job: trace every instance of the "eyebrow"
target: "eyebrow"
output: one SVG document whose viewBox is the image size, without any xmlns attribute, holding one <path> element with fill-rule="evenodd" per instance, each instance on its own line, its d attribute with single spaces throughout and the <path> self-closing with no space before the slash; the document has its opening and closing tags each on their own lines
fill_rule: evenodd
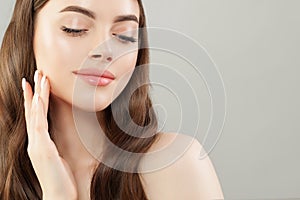
<svg viewBox="0 0 300 200">
<path fill-rule="evenodd" d="M 77 6 L 69 6 L 60 11 L 60 13 L 65 12 L 77 12 L 87 16 L 93 19 L 97 18 L 94 16 L 96 16 L 94 12 L 91 11 L 81 7 Z"/>
<path fill-rule="evenodd" d="M 136 16 L 134 15 L 123 15 L 119 16 L 115 17 L 115 18 L 113 22 L 115 23 L 125 21 L 133 21 L 139 23 L 139 22 Z"/>
<path fill-rule="evenodd" d="M 77 12 L 87 16 L 95 20 L 96 18 L 96 14 L 94 12 L 82 7 L 76 6 L 68 6 L 60 11 L 60 13 L 65 12 Z M 135 15 L 131 14 L 127 15 L 121 15 L 114 18 L 113 23 L 121 22 L 126 21 L 133 21 L 139 23 L 138 19 Z"/>
</svg>

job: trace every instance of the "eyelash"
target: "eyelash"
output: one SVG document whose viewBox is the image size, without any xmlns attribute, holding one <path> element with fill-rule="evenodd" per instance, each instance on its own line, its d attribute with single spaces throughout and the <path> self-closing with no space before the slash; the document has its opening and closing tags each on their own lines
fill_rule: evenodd
<svg viewBox="0 0 300 200">
<path fill-rule="evenodd" d="M 137 41 L 138 40 L 133 37 L 129 37 L 124 35 L 112 34 L 121 40 L 121 42 L 127 43 L 128 42 L 134 43 L 137 42 Z"/>
<path fill-rule="evenodd" d="M 84 33 L 88 31 L 87 29 L 76 29 L 68 28 L 64 26 L 60 29 L 68 34 L 69 34 L 73 37 L 81 37 Z M 123 35 L 119 35 L 114 33 L 113 36 L 115 36 L 123 43 L 129 43 L 129 42 L 133 43 L 137 42 L 137 38 L 136 40 L 134 37 L 130 37 Z"/>
<path fill-rule="evenodd" d="M 89 30 L 85 29 L 76 29 L 68 28 L 64 26 L 60 29 L 62 29 L 62 31 L 66 32 L 66 33 L 71 35 L 72 37 L 76 37 L 81 36 L 86 32 Z"/>
</svg>

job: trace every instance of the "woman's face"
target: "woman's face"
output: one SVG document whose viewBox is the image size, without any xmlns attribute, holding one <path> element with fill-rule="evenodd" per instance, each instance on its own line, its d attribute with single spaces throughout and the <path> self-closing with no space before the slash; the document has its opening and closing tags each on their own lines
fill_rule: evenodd
<svg viewBox="0 0 300 200">
<path fill-rule="evenodd" d="M 58 98 L 81 109 L 89 111 L 100 111 L 107 107 L 121 92 L 128 82 L 132 74 L 136 64 L 138 48 L 138 34 L 139 6 L 137 0 L 50 0 L 40 11 L 35 22 L 34 39 L 34 51 L 37 67 L 47 77 L 50 82 L 51 88 L 51 94 L 54 98 Z M 105 84 L 106 79 L 101 75 L 104 69 L 112 73 L 115 77 L 109 84 Z"/>
</svg>

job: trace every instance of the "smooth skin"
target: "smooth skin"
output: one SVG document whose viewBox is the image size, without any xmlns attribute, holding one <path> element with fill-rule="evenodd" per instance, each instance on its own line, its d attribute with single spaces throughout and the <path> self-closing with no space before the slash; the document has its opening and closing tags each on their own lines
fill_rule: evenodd
<svg viewBox="0 0 300 200">
<path fill-rule="evenodd" d="M 165 133 L 161 135 L 160 140 L 152 146 L 149 152 L 159 151 L 162 149 L 168 149 L 175 140 L 182 141 L 189 141 L 188 149 L 178 159 L 174 159 L 172 164 L 150 173 L 142 173 L 141 176 L 143 185 L 150 200 L 181 200 L 185 199 L 192 200 L 209 200 L 224 199 L 221 186 L 213 165 L 207 153 L 202 159 L 198 159 L 203 147 L 198 141 L 198 140 L 184 134 L 172 133 Z M 170 150 L 170 154 L 172 154 L 172 150 Z"/>
<path fill-rule="evenodd" d="M 34 95 L 30 85 L 24 78 L 22 81 L 22 85 L 24 97 L 25 115 L 28 137 L 28 154 L 31 160 L 34 169 L 41 185 L 44 200 L 59 199 L 77 199 L 76 184 L 69 166 L 65 160 L 60 156 L 58 151 L 48 132 L 48 127 L 47 116 L 50 90 L 50 86 L 46 76 L 42 76 L 37 70 L 35 73 L 35 91 Z"/>
<path fill-rule="evenodd" d="M 51 139 L 48 132 L 48 126 L 47 117 L 49 99 L 50 87 L 49 81 L 47 80 L 46 76 L 42 76 L 41 72 L 36 71 L 35 78 L 34 95 L 30 85 L 24 78 L 22 81 L 22 87 L 24 91 L 24 98 L 25 114 L 28 136 L 29 140 L 28 145 L 28 154 L 41 185 L 43 193 L 43 199 L 62 199 L 66 200 L 79 199 L 75 180 L 70 167 L 66 161 L 60 156 L 55 144 Z M 149 173 L 142 173 L 140 176 L 147 195 L 150 200 L 163 200 L 170 199 L 174 200 L 189 199 L 193 200 L 202 199 L 224 199 L 223 193 L 213 166 L 208 156 L 202 160 L 197 157 L 203 147 L 197 140 L 193 140 L 193 143 L 180 159 L 176 160 L 172 165 L 157 171 Z M 149 152 L 157 151 L 167 147 L 176 137 L 183 140 L 189 136 L 173 133 L 160 135 L 160 140 L 152 146 Z"/>
<path fill-rule="evenodd" d="M 88 133 L 93 132 L 98 125 L 89 118 L 89 112 L 99 112 L 110 104 L 112 94 L 120 83 L 124 84 L 121 89 L 125 87 L 134 69 L 137 57 L 137 50 L 114 61 L 117 56 L 113 50 L 114 48 L 127 47 L 122 41 L 112 34 L 135 29 L 138 24 L 132 21 L 113 23 L 113 19 L 119 15 L 131 14 L 139 16 L 139 10 L 136 0 L 87 0 L 83 1 L 57 0 L 52 0 L 40 11 L 35 25 L 34 50 L 38 72 L 35 76 L 35 85 L 31 86 L 24 78 L 23 82 L 25 114 L 29 144 L 28 145 L 28 154 L 43 190 L 43 199 L 90 200 L 89 191 L 93 170 L 99 162 L 86 149 L 79 137 L 74 120 L 73 109 L 80 111 L 79 120 L 89 128 Z M 195 139 L 189 149 L 177 160 L 168 167 L 149 173 L 142 173 L 141 176 L 145 191 L 150 200 L 175 200 L 223 199 L 222 191 L 212 164 L 208 156 L 204 160 L 199 160 L 198 156 L 202 148 L 201 144 Z M 95 88 L 79 81 L 80 94 L 77 102 L 74 102 L 72 91 L 76 80 L 70 71 L 78 69 L 78 64 L 89 55 L 98 54 L 102 53 L 104 58 L 111 57 L 114 62 L 109 66 L 109 70 L 116 75 L 116 80 L 107 86 Z M 159 134 L 160 138 L 148 152 L 156 151 L 168 147 L 175 137 L 182 139 L 187 136 L 175 133 Z M 59 12 L 68 5 L 80 6 L 93 11 L 96 16 L 95 20 L 76 12 Z M 65 26 L 75 29 L 86 29 L 82 36 L 75 37 L 62 31 L 61 26 Z M 53 137 L 53 142 L 49 135 L 47 117 L 48 107 L 51 103 L 51 112 L 53 128 L 51 133 Z M 91 51 L 99 44 L 110 37 L 113 44 L 109 43 L 102 51 Z M 86 106 L 91 105 L 89 95 L 94 95 L 97 101 L 93 107 Z M 99 67 L 104 67 L 107 63 L 99 61 Z M 52 98 L 50 102 L 50 91 Z M 125 81 L 121 79 L 125 76 Z"/>
</svg>

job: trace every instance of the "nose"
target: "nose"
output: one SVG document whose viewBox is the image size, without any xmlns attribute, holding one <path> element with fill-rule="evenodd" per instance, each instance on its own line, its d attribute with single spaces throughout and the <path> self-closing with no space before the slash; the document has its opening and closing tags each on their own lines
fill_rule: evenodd
<svg viewBox="0 0 300 200">
<path fill-rule="evenodd" d="M 106 45 L 107 42 L 105 42 L 103 43 L 95 48 L 95 49 L 90 52 L 89 57 L 94 60 L 105 62 L 111 62 L 113 59 L 112 51 L 110 47 L 109 47 L 107 43 Z"/>
<path fill-rule="evenodd" d="M 109 53 L 104 52 L 95 54 L 93 53 L 90 57 L 95 60 L 102 60 L 107 62 L 111 62 L 112 60 L 112 55 L 111 57 L 110 53 Z"/>
</svg>

